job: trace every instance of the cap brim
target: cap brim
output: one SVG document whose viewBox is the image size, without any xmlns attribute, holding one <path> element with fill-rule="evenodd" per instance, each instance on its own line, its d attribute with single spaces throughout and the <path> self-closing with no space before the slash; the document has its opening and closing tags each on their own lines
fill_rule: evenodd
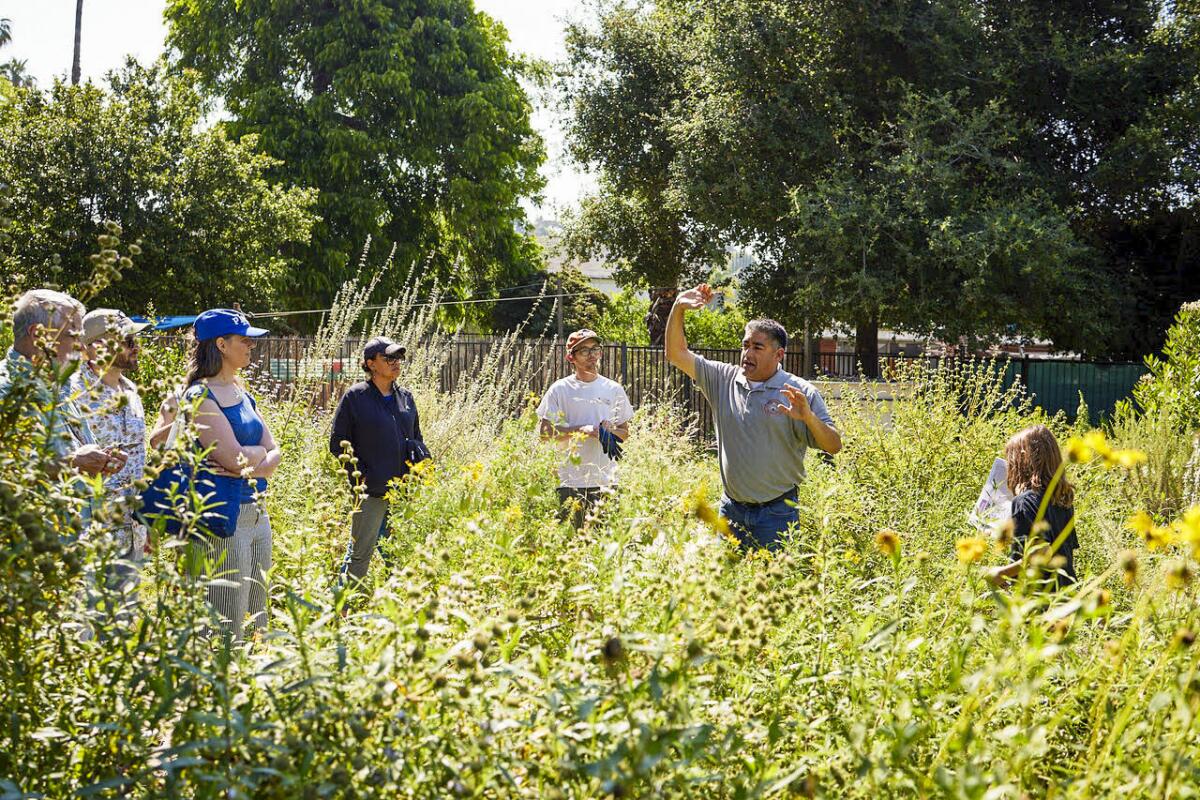
<svg viewBox="0 0 1200 800">
<path fill-rule="evenodd" d="M 251 326 L 241 335 L 249 337 L 259 337 L 269 334 L 269 330 Z"/>
<path fill-rule="evenodd" d="M 131 334 L 136 335 L 153 326 L 151 322 L 145 322 L 139 323 L 134 321 L 131 325 L 127 326 L 125 330 L 126 334 Z"/>
<path fill-rule="evenodd" d="M 406 354 L 406 348 L 402 346 L 393 344 L 386 349 L 383 353 L 385 356 L 392 357 Z"/>
<path fill-rule="evenodd" d="M 570 353 L 573 353 L 585 344 L 593 341 L 603 346 L 603 341 L 597 336 L 585 338 L 575 343 L 569 350 Z"/>
</svg>

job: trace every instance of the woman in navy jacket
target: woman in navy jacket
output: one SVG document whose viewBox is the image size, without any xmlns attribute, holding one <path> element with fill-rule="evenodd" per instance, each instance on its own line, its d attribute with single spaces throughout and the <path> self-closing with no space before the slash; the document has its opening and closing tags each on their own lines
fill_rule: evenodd
<svg viewBox="0 0 1200 800">
<path fill-rule="evenodd" d="M 365 345 L 363 355 L 363 366 L 367 379 L 350 387 L 342 397 L 336 410 L 329 445 L 330 452 L 336 457 L 342 454 L 347 443 L 358 464 L 346 463 L 346 469 L 353 489 L 361 481 L 367 494 L 352 517 L 351 538 L 341 570 L 359 580 L 366 576 L 372 554 L 380 539 L 388 535 L 388 503 L 385 497 L 389 482 L 406 474 L 410 465 L 429 457 L 420 429 L 418 412 L 411 392 L 395 384 L 406 349 L 384 337 L 375 337 Z M 361 474 L 360 479 L 352 476 L 356 468 Z"/>
</svg>

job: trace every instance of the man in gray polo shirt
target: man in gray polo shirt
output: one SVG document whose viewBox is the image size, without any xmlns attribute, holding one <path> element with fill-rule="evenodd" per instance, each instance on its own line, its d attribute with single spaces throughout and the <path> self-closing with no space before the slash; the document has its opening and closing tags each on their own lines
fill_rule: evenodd
<svg viewBox="0 0 1200 800">
<path fill-rule="evenodd" d="M 687 310 L 704 308 L 712 299 L 712 290 L 705 284 L 679 294 L 670 313 L 665 338 L 667 360 L 693 378 L 712 408 L 717 435 L 720 469 L 724 490 L 720 510 L 743 546 L 778 549 L 789 526 L 798 521 L 797 486 L 804 478 L 804 457 L 809 446 L 834 454 L 842 448 L 841 438 L 819 393 L 811 383 L 787 372 L 782 366 L 787 342 L 787 331 L 775 320 L 760 319 L 748 322 L 743 339 L 740 366 L 710 361 L 689 351 L 683 320 Z"/>
</svg>

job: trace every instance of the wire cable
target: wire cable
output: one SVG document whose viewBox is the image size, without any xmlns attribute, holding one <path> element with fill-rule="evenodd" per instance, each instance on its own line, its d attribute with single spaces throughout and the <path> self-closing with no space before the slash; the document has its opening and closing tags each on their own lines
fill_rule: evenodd
<svg viewBox="0 0 1200 800">
<path fill-rule="evenodd" d="M 400 304 L 404 308 L 412 308 L 432 306 L 446 306 L 485 303 L 511 302 L 538 299 L 553 299 L 576 296 L 576 292 L 544 295 L 530 295 L 508 298 L 478 298 L 454 301 L 433 300 Z M 244 312 L 248 318 L 274 318 L 325 313 L 333 311 L 332 307 L 323 309 L 313 309 L 288 311 Z M 389 304 L 364 306 L 362 311 L 375 310 L 381 310 L 389 307 Z"/>
</svg>

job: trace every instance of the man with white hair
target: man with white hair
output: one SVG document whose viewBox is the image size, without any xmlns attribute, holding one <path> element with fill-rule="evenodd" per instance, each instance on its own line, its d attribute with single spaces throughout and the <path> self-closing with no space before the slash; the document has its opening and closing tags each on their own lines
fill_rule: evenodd
<svg viewBox="0 0 1200 800">
<path fill-rule="evenodd" d="M 0 366 L 0 399 L 10 396 L 19 397 L 25 414 L 39 421 L 44 437 L 42 447 L 56 454 L 58 468 L 72 467 L 88 475 L 111 475 L 121 471 L 127 459 L 120 451 L 108 451 L 96 444 L 87 421 L 75 403 L 61 391 L 62 381 L 71 361 L 77 359 L 84 307 L 78 300 L 58 291 L 39 289 L 26 292 L 17 301 L 13 310 L 14 342 Z"/>
</svg>

